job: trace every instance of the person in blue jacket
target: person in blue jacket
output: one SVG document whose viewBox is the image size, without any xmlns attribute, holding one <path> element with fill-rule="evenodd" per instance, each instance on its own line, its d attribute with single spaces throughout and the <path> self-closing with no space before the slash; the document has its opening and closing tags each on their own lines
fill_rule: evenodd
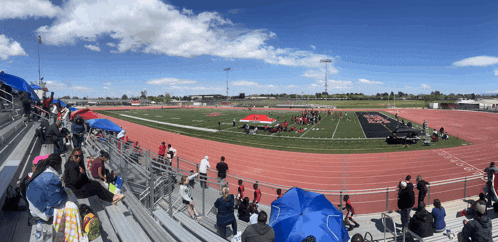
<svg viewBox="0 0 498 242">
<path fill-rule="evenodd" d="M 31 178 L 27 183 L 26 197 L 28 202 L 31 215 L 36 219 L 37 217 L 47 222 L 53 215 L 55 208 L 63 207 L 68 198 L 67 194 L 61 182 L 59 171 L 61 168 L 62 160 L 59 154 L 51 154 L 47 159 L 39 161 L 36 169 Z"/>
<path fill-rule="evenodd" d="M 218 233 L 221 237 L 226 239 L 227 237 L 226 231 L 226 227 L 231 224 L 234 236 L 237 234 L 237 223 L 234 214 L 234 195 L 229 193 L 229 188 L 225 185 L 222 189 L 222 197 L 218 198 L 214 205 L 218 209 L 217 218 L 217 229 Z"/>
<path fill-rule="evenodd" d="M 72 139 L 74 147 L 74 148 L 78 148 L 81 147 L 82 141 L 83 143 L 84 137 L 85 127 L 83 118 L 81 116 L 77 116 L 74 120 L 74 121 L 71 127 Z"/>
</svg>

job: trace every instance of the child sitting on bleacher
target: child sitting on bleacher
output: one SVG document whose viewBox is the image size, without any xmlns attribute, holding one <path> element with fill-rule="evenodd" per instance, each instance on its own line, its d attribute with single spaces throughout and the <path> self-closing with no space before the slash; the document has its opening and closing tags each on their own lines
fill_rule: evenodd
<svg viewBox="0 0 498 242">
<path fill-rule="evenodd" d="M 195 177 L 200 173 L 196 173 L 192 175 L 187 177 L 188 176 L 183 176 L 179 182 L 180 186 L 179 191 L 181 196 L 183 200 L 183 204 L 185 204 L 192 219 L 194 219 L 199 216 L 198 212 L 196 211 L 192 196 L 188 187 L 189 181 L 193 179 Z"/>
</svg>

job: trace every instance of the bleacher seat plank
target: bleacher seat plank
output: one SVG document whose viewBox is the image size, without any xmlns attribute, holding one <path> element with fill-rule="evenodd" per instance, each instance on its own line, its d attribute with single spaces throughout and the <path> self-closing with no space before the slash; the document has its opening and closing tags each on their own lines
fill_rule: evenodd
<svg viewBox="0 0 498 242">
<path fill-rule="evenodd" d="M 31 230 L 31 226 L 28 226 L 28 217 L 29 209 L 25 211 L 16 212 L 20 214 L 19 215 L 16 222 L 16 226 L 14 230 L 14 235 L 12 239 L 12 241 L 28 241 L 31 235 L 30 234 Z"/>
<path fill-rule="evenodd" d="M 24 127 L 24 122 L 25 118 L 23 117 L 19 118 L 21 119 L 16 120 L 0 130 L 0 145 L 3 145 L 10 137 L 16 133 L 21 129 Z"/>
<path fill-rule="evenodd" d="M 42 146 L 40 152 L 40 156 L 48 155 L 54 153 L 55 147 L 54 149 L 54 144 L 42 144 Z"/>
<path fill-rule="evenodd" d="M 133 230 L 140 239 L 139 241 L 151 241 L 148 237 L 144 232 L 141 227 L 133 217 L 134 216 L 126 216 L 127 219 L 129 223 L 132 227 L 130 228 L 135 228 L 137 229 Z"/>
<path fill-rule="evenodd" d="M 165 228 L 177 238 L 185 242 L 199 242 L 202 240 L 200 240 L 186 230 L 176 221 L 167 214 L 164 210 L 160 209 L 153 212 L 154 216 L 162 223 Z"/>
<path fill-rule="evenodd" d="M 140 227 L 137 228 L 132 226 L 128 221 L 120 209 L 116 206 L 106 206 L 105 209 L 114 228 L 118 235 L 122 241 L 142 241 L 139 235 L 139 231 L 141 231 Z"/>
<path fill-rule="evenodd" d="M 204 240 L 209 241 L 221 241 L 225 242 L 227 241 L 198 223 L 198 222 L 190 217 L 183 213 L 177 213 L 173 215 L 181 224 L 183 224 L 186 229 L 191 231 L 191 232 L 196 234 L 196 235 Z"/>
<path fill-rule="evenodd" d="M 103 241 L 106 241 L 119 242 L 118 236 L 116 234 L 112 225 L 112 224 L 99 199 L 97 196 L 93 196 L 89 198 L 87 198 L 90 206 L 99 219 L 100 222 L 102 227 L 101 234 Z"/>
</svg>

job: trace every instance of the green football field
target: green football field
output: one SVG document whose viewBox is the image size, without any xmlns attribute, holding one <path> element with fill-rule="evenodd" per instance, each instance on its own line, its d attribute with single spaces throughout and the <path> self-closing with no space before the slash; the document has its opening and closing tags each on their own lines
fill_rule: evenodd
<svg viewBox="0 0 498 242">
<path fill-rule="evenodd" d="M 422 145 L 422 141 L 407 148 L 400 145 L 387 145 L 384 139 L 366 139 L 362 128 L 354 112 L 348 112 L 347 119 L 344 111 L 342 117 L 321 112 L 321 119 L 317 125 L 296 125 L 290 122 L 292 116 L 301 115 L 301 111 L 260 111 L 213 109 L 157 109 L 155 110 L 100 111 L 99 112 L 113 117 L 167 131 L 195 137 L 229 143 L 270 149 L 317 153 L 361 153 L 380 152 L 449 147 L 458 146 L 467 143 L 460 139 L 452 138 L 444 142 L 435 143 L 429 147 Z M 244 134 L 243 123 L 239 121 L 251 114 L 266 115 L 280 122 L 289 121 L 289 128 L 293 126 L 304 129 L 303 133 L 285 132 L 269 133 L 259 129 L 257 134 Z M 199 130 L 191 127 L 205 128 L 213 130 L 221 129 L 221 132 L 210 132 Z M 236 125 L 234 128 L 232 122 L 235 117 Z M 177 124 L 186 126 L 182 127 L 173 126 Z M 261 123 L 260 128 L 265 126 Z M 151 121 L 163 122 L 157 123 Z M 217 122 L 221 123 L 220 127 Z"/>
</svg>

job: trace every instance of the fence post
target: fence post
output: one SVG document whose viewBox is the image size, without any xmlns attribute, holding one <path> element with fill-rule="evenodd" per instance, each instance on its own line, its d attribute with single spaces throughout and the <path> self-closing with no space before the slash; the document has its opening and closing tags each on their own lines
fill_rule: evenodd
<svg viewBox="0 0 498 242">
<path fill-rule="evenodd" d="M 177 172 L 179 169 L 179 158 L 177 155 L 176 159 L 177 157 Z"/>
<path fill-rule="evenodd" d="M 150 211 L 154 211 L 154 187 L 155 175 L 152 171 L 150 174 L 149 196 L 150 198 Z"/>
<path fill-rule="evenodd" d="M 389 188 L 386 188 L 386 212 L 389 212 L 388 208 L 389 202 L 389 198 L 388 194 L 389 192 Z"/>
<path fill-rule="evenodd" d="M 169 196 L 168 200 L 169 200 L 168 202 L 169 208 L 168 212 L 169 210 L 169 214 L 172 218 L 173 207 L 172 202 L 172 195 L 173 189 L 171 185 L 170 187 Z"/>
<path fill-rule="evenodd" d="M 465 177 L 464 186 L 464 200 L 466 197 L 466 189 L 467 177 Z"/>
<path fill-rule="evenodd" d="M 196 164 L 196 173 L 199 173 L 199 164 Z"/>
<path fill-rule="evenodd" d="M 341 213 L 343 211 L 343 207 L 342 203 L 343 197 L 342 191 L 340 191 L 340 204 L 339 202 L 340 206 L 340 208 L 339 206 Z"/>
<path fill-rule="evenodd" d="M 430 192 L 431 188 L 430 190 L 431 186 L 432 185 L 428 185 L 428 204 L 426 205 L 430 205 Z"/>
<path fill-rule="evenodd" d="M 202 187 L 202 216 L 205 216 L 205 189 L 206 188 Z"/>
</svg>

